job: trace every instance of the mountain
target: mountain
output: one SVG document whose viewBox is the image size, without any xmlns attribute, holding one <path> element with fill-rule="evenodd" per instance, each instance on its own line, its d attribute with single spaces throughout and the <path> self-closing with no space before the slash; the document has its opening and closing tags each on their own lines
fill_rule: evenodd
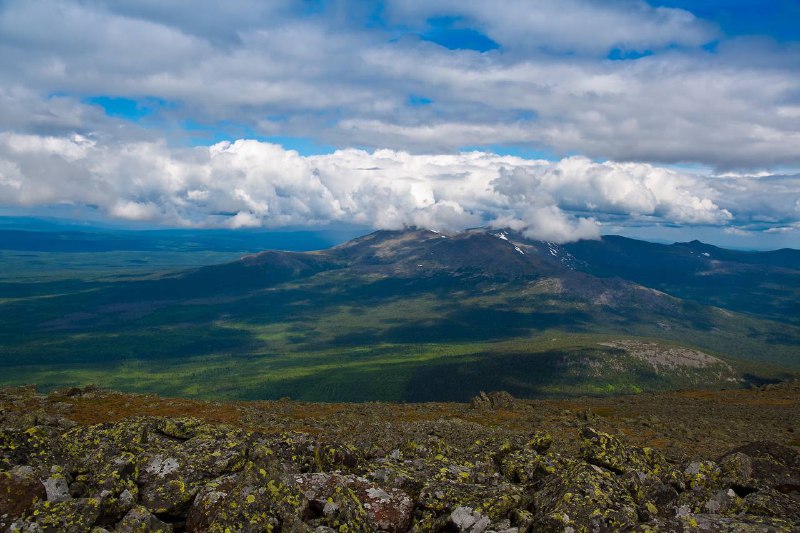
<svg viewBox="0 0 800 533">
<path fill-rule="evenodd" d="M 751 253 L 724 250 L 696 243 L 667 246 L 614 237 L 563 245 L 531 240 L 510 230 L 475 229 L 451 235 L 420 229 L 379 231 L 328 249 L 309 252 L 268 251 L 244 256 L 235 261 L 188 270 L 80 284 L 74 282 L 19 283 L 0 296 L 2 362 L 8 383 L 35 381 L 45 388 L 95 381 L 118 389 L 180 395 L 261 399 L 285 396 L 321 400 L 465 400 L 482 389 L 504 389 L 522 397 L 617 393 L 704 386 L 720 388 L 792 378 L 800 371 L 800 329 L 795 312 L 800 281 L 795 252 Z"/>
<path fill-rule="evenodd" d="M 748 252 L 723 249 L 696 241 L 666 245 L 644 242 L 617 236 L 606 236 L 597 241 L 581 241 L 565 245 L 564 249 L 575 257 L 581 270 L 599 277 L 622 277 L 669 293 L 675 296 L 768 318 L 800 325 L 800 250 L 785 249 L 767 252 Z"/>
</svg>

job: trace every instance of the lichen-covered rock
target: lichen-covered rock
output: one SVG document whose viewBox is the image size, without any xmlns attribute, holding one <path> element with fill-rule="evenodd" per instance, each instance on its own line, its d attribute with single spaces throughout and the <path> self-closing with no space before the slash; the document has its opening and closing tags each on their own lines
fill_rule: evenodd
<svg viewBox="0 0 800 533">
<path fill-rule="evenodd" d="M 491 410 L 495 409 L 508 408 L 512 406 L 514 402 L 514 397 L 509 393 L 505 391 L 495 391 L 487 393 L 481 390 L 478 395 L 472 398 L 470 402 L 472 408 L 475 409 Z"/>
<path fill-rule="evenodd" d="M 413 502 L 406 492 L 392 488 L 382 488 L 361 477 L 331 473 L 315 473 L 295 476 L 295 480 L 305 496 L 309 499 L 312 509 L 323 516 L 325 524 L 336 527 L 337 521 L 341 522 L 341 516 L 347 514 L 360 520 L 362 511 L 352 507 L 359 506 L 363 509 L 365 521 L 369 531 L 379 531 L 393 533 L 400 533 L 408 530 L 412 518 Z"/>
<path fill-rule="evenodd" d="M 683 469 L 682 474 L 685 490 L 680 493 L 677 505 L 686 507 L 693 513 L 705 513 L 709 512 L 707 505 L 723 487 L 719 465 L 711 461 L 693 461 Z"/>
<path fill-rule="evenodd" d="M 526 509 L 515 509 L 510 514 L 510 523 L 517 528 L 518 532 L 526 532 L 533 531 L 532 529 L 535 519 L 533 513 Z"/>
<path fill-rule="evenodd" d="M 739 452 L 733 452 L 722 457 L 718 463 L 723 484 L 742 491 L 746 491 L 757 488 L 757 481 L 752 478 L 752 459 L 746 454 Z"/>
<path fill-rule="evenodd" d="M 115 533 L 173 533 L 173 526 L 160 520 L 145 508 L 141 506 L 135 506 L 127 513 L 117 525 L 115 529 Z"/>
<path fill-rule="evenodd" d="M 68 481 L 67 477 L 60 466 L 54 465 L 51 469 L 50 476 L 46 478 L 43 482 L 47 495 L 47 500 L 54 503 L 64 501 L 71 499 Z"/>
<path fill-rule="evenodd" d="M 221 477 L 208 483 L 199 490 L 187 514 L 186 528 L 188 532 L 224 533 L 228 531 L 258 532 L 265 531 L 302 531 L 302 519 L 308 515 L 308 501 L 298 488 L 277 480 L 268 478 L 264 470 L 255 470 L 251 464 L 245 471 Z"/>
<path fill-rule="evenodd" d="M 235 435 L 222 434 L 214 436 L 197 436 L 185 441 L 180 441 L 169 448 L 165 448 L 157 453 L 146 453 L 141 455 L 138 464 L 138 472 L 139 498 L 143 505 L 155 513 L 179 514 L 185 511 L 197 491 L 208 481 L 224 474 L 239 471 L 245 466 L 247 448 L 246 442 Z"/>
<path fill-rule="evenodd" d="M 0 388 L 0 531 L 109 533 L 138 531 L 348 533 L 360 532 L 525 533 L 544 531 L 797 531 L 800 526 L 798 450 L 762 441 L 734 449 L 717 460 L 685 462 L 685 457 L 706 457 L 698 429 L 691 427 L 694 451 L 645 434 L 626 433 L 631 441 L 664 443 L 668 460 L 654 450 L 638 447 L 611 433 L 584 427 L 588 422 L 614 428 L 614 415 L 601 418 L 579 405 L 580 420 L 559 406 L 551 415 L 567 425 L 562 439 L 543 432 L 531 434 L 531 427 L 556 431 L 538 407 L 519 401 L 506 410 L 479 412 L 453 404 L 406 406 L 396 420 L 375 415 L 387 406 L 333 406 L 320 410 L 286 401 L 236 406 L 213 404 L 221 420 L 241 420 L 234 426 L 205 421 L 206 402 L 190 417 L 135 417 L 119 421 L 72 426 L 86 421 L 115 420 L 131 399 L 151 412 L 178 412 L 179 400 L 166 406 L 154 396 L 134 398 L 101 391 L 63 391 L 44 396 L 28 390 L 8 393 Z M 96 416 L 107 397 L 116 413 L 110 419 Z M 623 420 L 626 430 L 641 423 L 652 430 L 651 417 Z M 793 431 L 785 429 L 781 438 L 792 443 Z M 73 412 L 75 421 L 58 418 Z"/>
<path fill-rule="evenodd" d="M 457 484 L 495 484 L 498 480 L 497 464 L 498 456 L 498 447 L 503 447 L 503 455 L 513 447 L 503 439 L 490 440 L 474 439 L 473 435 L 464 435 L 466 427 L 462 425 L 453 432 L 441 431 L 447 438 L 434 434 L 423 439 L 405 440 L 400 447 L 373 459 L 369 464 L 373 467 L 365 472 L 365 476 L 385 487 L 395 487 L 411 494 L 419 493 L 425 484 L 431 482 L 445 482 Z M 469 443 L 457 449 L 451 445 L 461 439 Z"/>
<path fill-rule="evenodd" d="M 284 433 L 270 439 L 262 440 L 259 444 L 269 450 L 274 459 L 282 464 L 287 472 L 298 473 L 321 472 L 334 470 L 355 471 L 364 463 L 364 455 L 356 446 L 321 441 L 310 435 L 299 433 Z"/>
<path fill-rule="evenodd" d="M 576 532 L 585 531 L 619 531 L 634 526 L 638 521 L 637 507 L 626 488 L 611 471 L 582 462 L 574 461 L 557 471 L 543 482 L 542 489 L 536 493 L 534 531 L 564 531 L 569 528 Z"/>
<path fill-rule="evenodd" d="M 15 466 L 8 471 L 0 472 L 0 530 L 4 530 L 15 520 L 23 516 L 37 501 L 45 500 L 47 496 L 45 487 L 34 474 L 34 470 L 28 466 Z"/>
<path fill-rule="evenodd" d="M 544 454 L 549 450 L 553 443 L 553 438 L 548 432 L 537 432 L 532 435 L 525 445 L 527 447 L 535 451 L 540 454 Z"/>
<path fill-rule="evenodd" d="M 460 507 L 467 507 L 494 522 L 509 518 L 515 510 L 528 508 L 532 503 L 532 494 L 518 485 L 503 483 L 494 485 L 458 484 L 443 482 L 433 482 L 426 485 L 420 493 L 418 498 L 415 531 L 426 531 L 441 527 L 447 523 L 447 517 L 456 509 Z"/>
<path fill-rule="evenodd" d="M 561 465 L 561 460 L 556 456 L 548 454 L 542 454 L 533 449 L 525 446 L 524 448 L 504 454 L 498 459 L 500 472 L 511 482 L 516 483 L 529 484 L 540 480 L 555 472 L 555 470 Z"/>
<path fill-rule="evenodd" d="M 695 461 L 686 466 L 683 472 L 684 476 L 684 480 L 689 490 L 698 490 L 707 488 L 718 487 L 720 484 L 720 470 L 718 465 L 712 461 Z"/>
<path fill-rule="evenodd" d="M 357 496 L 352 489 L 345 487 L 336 487 L 331 495 L 321 508 L 316 505 L 312 508 L 320 517 L 311 521 L 311 525 L 325 525 L 335 530 L 344 530 L 362 533 L 371 531 L 366 512 Z"/>
<path fill-rule="evenodd" d="M 724 489 L 716 492 L 705 502 L 704 507 L 705 512 L 711 514 L 719 514 L 728 516 L 736 514 L 739 512 L 742 506 L 742 499 L 731 489 Z"/>
<path fill-rule="evenodd" d="M 84 533 L 97 523 L 101 513 L 101 501 L 94 498 L 81 498 L 57 503 L 43 502 L 37 502 L 29 513 L 23 518 L 14 522 L 8 530 L 11 532 L 79 533 Z"/>
<path fill-rule="evenodd" d="M 636 527 L 632 531 L 643 533 L 659 533 L 664 531 L 673 532 L 696 533 L 706 532 L 721 533 L 792 533 L 797 530 L 792 523 L 782 519 L 747 515 L 740 515 L 733 517 L 729 517 L 707 514 L 684 514 L 672 519 L 660 519 L 648 524 L 642 524 Z"/>
<path fill-rule="evenodd" d="M 777 443 L 761 441 L 748 444 L 730 451 L 722 457 L 722 461 L 727 460 L 731 455 L 740 453 L 749 457 L 751 461 L 750 474 L 749 478 L 750 486 L 774 488 L 781 492 L 800 491 L 800 451 Z"/>
<path fill-rule="evenodd" d="M 613 471 L 617 473 L 622 473 L 630 471 L 638 471 L 657 476 L 663 469 L 666 462 L 663 456 L 657 451 L 651 448 L 641 448 L 627 445 L 615 436 L 587 427 L 581 431 L 582 441 L 582 453 L 585 460 L 590 463 Z"/>
<path fill-rule="evenodd" d="M 7 469 L 20 464 L 29 465 L 35 468 L 49 468 L 59 441 L 59 430 L 55 428 L 46 426 L 32 426 L 25 429 L 11 428 L 0 430 L 0 468 Z"/>
<path fill-rule="evenodd" d="M 631 471 L 618 478 L 624 483 L 637 506 L 637 513 L 641 521 L 649 521 L 658 516 L 672 516 L 674 504 L 679 498 L 678 492 L 671 486 L 663 482 L 660 478 L 637 471 Z"/>
<path fill-rule="evenodd" d="M 163 435 L 169 437 L 180 440 L 187 440 L 197 436 L 206 435 L 215 432 L 208 424 L 201 420 L 189 417 L 181 417 L 179 418 L 159 418 L 155 424 L 155 429 Z"/>
<path fill-rule="evenodd" d="M 748 514 L 765 516 L 779 518 L 792 521 L 800 526 L 800 496 L 781 493 L 771 488 L 765 488 L 756 492 L 746 495 L 743 499 L 741 506 L 743 512 Z"/>
<path fill-rule="evenodd" d="M 408 493 L 418 493 L 421 489 L 428 477 L 422 469 L 412 464 L 407 464 L 403 461 L 388 459 L 380 459 L 374 462 L 375 468 L 367 473 L 365 477 L 382 486 L 397 488 Z"/>
</svg>

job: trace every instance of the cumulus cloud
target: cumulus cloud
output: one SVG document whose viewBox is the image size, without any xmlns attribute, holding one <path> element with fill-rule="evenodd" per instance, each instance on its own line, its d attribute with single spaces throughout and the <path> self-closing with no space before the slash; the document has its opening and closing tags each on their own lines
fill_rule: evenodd
<svg viewBox="0 0 800 533">
<path fill-rule="evenodd" d="M 159 218 L 160 212 L 158 206 L 151 202 L 143 202 L 143 203 L 127 200 L 121 200 L 110 206 L 109 213 L 112 217 L 129 220 L 138 221 L 152 221 Z"/>
<path fill-rule="evenodd" d="M 721 168 L 759 168 L 800 164 L 800 111 L 797 44 L 725 36 L 686 10 L 654 7 L 637 0 L 610 2 L 595 0 L 506 0 L 501 8 L 485 1 L 438 0 L 429 2 L 387 1 L 381 24 L 370 23 L 376 12 L 360 2 L 340 0 L 310 11 L 297 2 L 260 2 L 253 0 L 185 2 L 82 0 L 8 0 L 0 3 L 0 130 L 59 136 L 74 132 L 125 141 L 154 139 L 153 127 L 136 129 L 106 116 L 86 99 L 101 94 L 136 99 L 154 97 L 171 104 L 156 112 L 155 127 L 173 142 L 186 135 L 185 122 L 206 125 L 233 124 L 258 135 L 308 137 L 338 147 L 391 148 L 419 153 L 456 152 L 465 146 L 520 145 L 600 159 L 662 163 L 697 162 Z M 501 48 L 488 53 L 450 49 L 425 40 L 424 33 L 431 17 L 447 17 L 497 40 Z M 653 53 L 635 60 L 612 61 L 606 55 L 614 49 Z M 717 50 L 710 52 L 701 45 L 718 38 Z M 428 105 L 414 105 L 413 95 L 427 99 Z"/>
<path fill-rule="evenodd" d="M 623 220 L 631 223 L 708 225 L 746 229 L 756 222 L 763 227 L 790 227 L 800 219 L 797 205 L 800 192 L 800 176 L 769 176 L 742 178 L 699 176 L 642 163 L 595 162 L 584 157 L 572 157 L 553 162 L 479 152 L 421 155 L 391 150 L 339 150 L 327 155 L 304 156 L 275 144 L 251 140 L 218 143 L 209 147 L 172 148 L 163 143 L 145 142 L 107 144 L 80 136 L 50 137 L 6 133 L 0 136 L 0 206 L 24 206 L 68 203 L 97 206 L 110 217 L 196 227 L 267 227 L 344 222 L 389 229 L 413 226 L 449 231 L 485 224 L 522 230 L 529 237 L 560 242 L 598 237 L 605 222 Z M 765 201 L 752 192 L 770 190 Z M 780 215 L 770 223 L 766 218 L 777 211 Z M 767 202 L 781 198 L 776 207 Z"/>
<path fill-rule="evenodd" d="M 344 221 L 383 229 L 413 225 L 449 230 L 484 224 L 512 226 L 530 236 L 560 241 L 598 236 L 604 225 L 707 225 L 744 233 L 795 231 L 800 217 L 800 176 L 772 170 L 800 165 L 800 57 L 798 44 L 748 36 L 732 38 L 686 10 L 657 7 L 639 0 L 504 0 L 502 7 L 479 0 L 386 1 L 377 12 L 373 4 L 349 0 L 308 4 L 289 1 L 7 0 L 0 2 L 0 133 L 0 206 L 94 205 L 110 217 L 188 226 L 247 227 L 323 224 Z M 426 34 L 437 21 L 486 35 L 500 47 L 486 52 L 442 46 Z M 300 138 L 335 147 L 325 155 L 305 156 L 271 143 L 245 139 L 190 148 L 205 133 L 214 138 Z M 98 106 L 97 95 L 160 103 L 147 116 L 126 118 Z M 515 147 L 553 154 L 549 161 L 498 155 Z M 698 163 L 718 174 L 698 175 L 663 167 L 681 161 Z"/>
<path fill-rule="evenodd" d="M 524 236 L 533 239 L 562 243 L 585 239 L 598 239 L 600 235 L 600 226 L 594 218 L 579 218 L 571 216 L 566 213 L 556 205 L 545 205 L 541 206 L 532 206 L 525 209 L 520 213 L 520 218 L 513 216 L 504 215 L 491 221 L 490 226 L 500 229 L 507 228 L 522 232 Z"/>
</svg>

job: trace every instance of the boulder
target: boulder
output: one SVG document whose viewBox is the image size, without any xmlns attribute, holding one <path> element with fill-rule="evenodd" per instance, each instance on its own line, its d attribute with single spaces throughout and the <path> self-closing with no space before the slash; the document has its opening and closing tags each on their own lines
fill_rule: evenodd
<svg viewBox="0 0 800 533">
<path fill-rule="evenodd" d="M 590 427 L 586 427 L 581 431 L 582 443 L 582 455 L 587 462 L 610 470 L 617 473 L 622 473 L 630 471 L 637 471 L 652 475 L 659 475 L 666 465 L 665 459 L 661 453 L 651 448 L 641 448 L 625 444 L 618 438 L 610 434 L 598 431 Z"/>
<path fill-rule="evenodd" d="M 24 429 L 8 428 L 0 430 L 0 468 L 7 469 L 19 464 L 28 465 L 40 469 L 49 467 L 53 462 L 53 456 L 58 450 L 60 431 L 53 427 L 35 425 Z"/>
<path fill-rule="evenodd" d="M 748 514 L 779 518 L 793 521 L 800 526 L 800 497 L 779 492 L 772 488 L 764 488 L 764 489 L 751 493 L 744 497 L 741 506 L 743 512 Z"/>
<path fill-rule="evenodd" d="M 692 513 L 709 513 L 709 504 L 713 507 L 712 499 L 719 498 L 719 491 L 726 488 L 722 482 L 720 468 L 714 461 L 694 461 L 688 464 L 680 473 L 680 493 L 677 505 L 684 506 Z"/>
<path fill-rule="evenodd" d="M 145 508 L 141 506 L 135 506 L 127 513 L 117 525 L 115 531 L 117 533 L 173 533 L 173 526 L 160 520 Z"/>
<path fill-rule="evenodd" d="M 481 533 L 485 532 L 491 523 L 490 519 L 478 512 L 474 511 L 469 507 L 458 507 L 448 516 L 448 524 L 459 533 Z"/>
<path fill-rule="evenodd" d="M 314 473 L 295 476 L 298 487 L 309 500 L 312 510 L 317 512 L 325 525 L 336 527 L 346 522 L 350 516 L 355 523 L 363 520 L 369 531 L 378 531 L 392 533 L 400 533 L 408 530 L 411 525 L 413 502 L 409 495 L 397 488 L 383 488 L 361 477 L 332 473 Z"/>
<path fill-rule="evenodd" d="M 273 463 L 280 463 L 284 472 L 299 473 L 320 472 L 333 470 L 356 471 L 364 462 L 364 454 L 355 446 L 322 441 L 311 435 L 300 433 L 283 433 L 269 439 L 261 439 L 257 444 L 265 450 L 269 450 L 269 454 Z"/>
<path fill-rule="evenodd" d="M 139 498 L 142 504 L 155 513 L 181 514 L 187 509 L 190 502 L 197 492 L 206 482 L 223 475 L 241 470 L 245 463 L 247 450 L 246 441 L 234 435 L 218 434 L 193 437 L 185 441 L 179 440 L 173 447 L 142 454 L 138 461 L 138 472 Z"/>
<path fill-rule="evenodd" d="M 733 517 L 729 517 L 707 514 L 687 514 L 671 519 L 659 519 L 647 524 L 638 525 L 631 531 L 643 533 L 659 533 L 663 531 L 674 532 L 752 533 L 773 533 L 792 532 L 797 530 L 793 524 L 783 519 L 746 515 L 740 515 Z"/>
<path fill-rule="evenodd" d="M 0 530 L 4 530 L 15 520 L 23 516 L 36 502 L 45 500 L 47 496 L 45 487 L 35 475 L 33 469 L 28 466 L 16 466 L 5 472 L 0 472 Z"/>
<path fill-rule="evenodd" d="M 533 499 L 532 493 L 515 484 L 501 483 L 493 485 L 443 482 L 430 482 L 423 487 L 417 499 L 417 513 L 414 531 L 425 531 L 434 530 L 438 527 L 446 527 L 453 512 L 459 508 L 469 508 L 472 512 L 487 518 L 491 524 L 510 518 L 516 511 L 526 509 L 531 506 Z"/>
<path fill-rule="evenodd" d="M 745 485 L 752 488 L 769 487 L 785 493 L 793 491 L 800 492 L 800 452 L 787 446 L 772 442 L 761 441 L 744 445 L 728 452 L 720 459 L 720 463 L 732 461 L 732 456 L 741 454 L 750 458 L 750 465 L 741 465 L 739 479 Z M 746 462 L 743 458 L 739 461 Z"/>
<path fill-rule="evenodd" d="M 500 472 L 510 481 L 514 483 L 518 483 L 527 484 L 536 482 L 552 474 L 561 465 L 561 460 L 556 456 L 548 454 L 542 454 L 527 446 L 503 455 L 498 460 Z"/>
<path fill-rule="evenodd" d="M 495 391 L 487 393 L 482 391 L 470 400 L 471 408 L 476 409 L 491 410 L 511 407 L 514 403 L 514 397 L 509 393 L 505 391 Z"/>
<path fill-rule="evenodd" d="M 723 484 L 731 487 L 739 493 L 743 493 L 751 492 L 757 488 L 752 476 L 753 467 L 751 458 L 746 454 L 739 452 L 733 452 L 724 456 L 718 461 Z"/>
<path fill-rule="evenodd" d="M 80 498 L 57 503 L 42 501 L 36 502 L 30 512 L 23 518 L 14 522 L 9 528 L 10 532 L 18 531 L 35 532 L 84 533 L 96 525 L 101 513 L 101 501 L 94 498 Z"/>
<path fill-rule="evenodd" d="M 256 470 L 250 464 L 245 471 L 224 476 L 207 483 L 199 490 L 187 514 L 186 527 L 187 532 L 226 531 L 302 531 L 302 519 L 308 516 L 308 501 L 297 487 L 267 477 L 265 470 Z"/>
<path fill-rule="evenodd" d="M 535 494 L 535 519 L 532 531 L 564 531 L 571 527 L 573 531 L 619 531 L 633 527 L 638 521 L 637 506 L 626 488 L 610 470 L 578 461 L 573 461 L 560 468 L 543 482 L 542 489 Z"/>
</svg>

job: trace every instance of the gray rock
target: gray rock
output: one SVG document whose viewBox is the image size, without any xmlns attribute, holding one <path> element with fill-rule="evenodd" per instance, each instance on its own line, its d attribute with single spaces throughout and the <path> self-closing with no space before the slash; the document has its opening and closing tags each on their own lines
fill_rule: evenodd
<svg viewBox="0 0 800 533">
<path fill-rule="evenodd" d="M 741 505 L 742 501 L 732 489 L 718 491 L 709 499 L 706 502 L 704 506 L 706 511 L 711 514 L 727 514 L 736 511 Z"/>
<path fill-rule="evenodd" d="M 141 506 L 135 506 L 129 511 L 117 525 L 115 532 L 118 533 L 173 533 L 173 526 L 160 520 L 145 508 Z"/>
<path fill-rule="evenodd" d="M 458 507 L 452 511 L 449 517 L 449 523 L 456 527 L 459 533 L 482 533 L 487 530 L 491 522 L 488 517 L 484 516 L 478 512 L 474 512 L 472 508 L 468 507 Z"/>
<path fill-rule="evenodd" d="M 69 486 L 65 477 L 61 474 L 56 473 L 43 481 L 43 482 L 47 495 L 47 500 L 52 503 L 65 501 L 71 499 L 71 496 L 69 492 Z"/>
</svg>

